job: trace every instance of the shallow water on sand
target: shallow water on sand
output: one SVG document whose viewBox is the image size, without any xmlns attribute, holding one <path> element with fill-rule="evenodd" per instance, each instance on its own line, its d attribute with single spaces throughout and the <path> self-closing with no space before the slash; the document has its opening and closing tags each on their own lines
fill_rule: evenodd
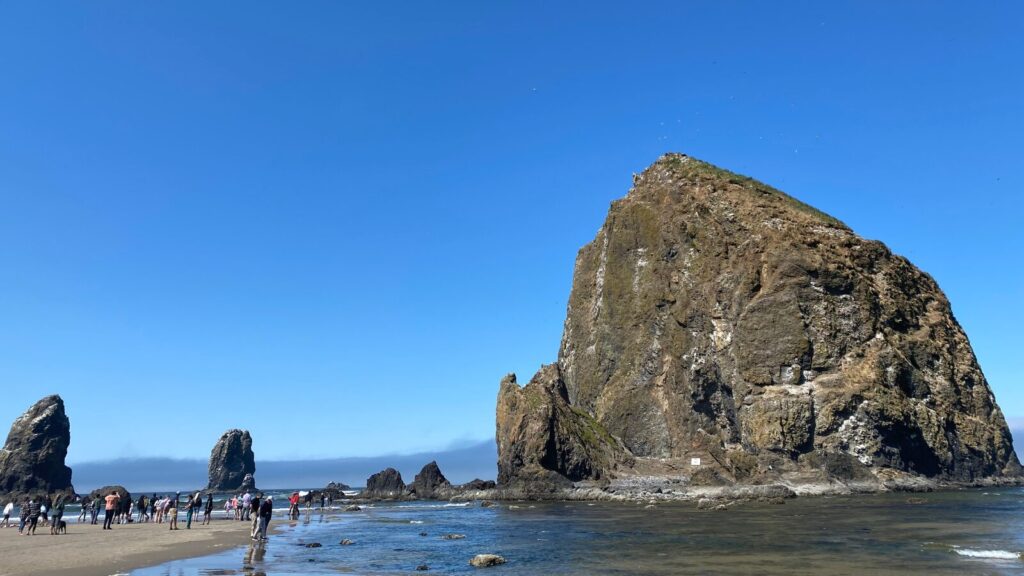
<svg viewBox="0 0 1024 576">
<path fill-rule="evenodd" d="M 422 502 L 374 505 L 359 512 L 312 512 L 273 536 L 264 547 L 242 548 L 212 556 L 175 562 L 132 572 L 132 576 L 175 576 L 337 574 L 383 575 L 412 573 L 419 564 L 429 565 L 430 573 L 467 574 L 477 571 L 467 563 L 476 553 L 500 553 L 509 563 L 487 570 L 487 574 L 550 575 L 807 574 L 927 574 L 931 576 L 971 574 L 1023 574 L 1024 563 L 1018 555 L 1024 548 L 1024 490 L 1015 488 L 916 494 L 891 494 L 793 499 L 783 505 L 745 504 L 722 511 L 699 511 L 691 504 L 659 505 L 653 509 L 634 504 L 592 503 L 499 503 L 492 507 Z M 465 534 L 465 539 L 443 540 L 446 533 Z M 321 542 L 322 548 L 305 548 L 310 542 Z M 342 538 L 354 541 L 350 546 L 339 545 Z"/>
</svg>

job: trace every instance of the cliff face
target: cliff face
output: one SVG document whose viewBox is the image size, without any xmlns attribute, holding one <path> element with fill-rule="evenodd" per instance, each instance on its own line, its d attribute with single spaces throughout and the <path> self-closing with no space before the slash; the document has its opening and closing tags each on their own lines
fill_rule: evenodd
<svg viewBox="0 0 1024 576">
<path fill-rule="evenodd" d="M 840 222 L 769 187 L 683 155 L 668 154 L 638 176 L 626 197 L 614 203 L 595 240 L 579 251 L 557 365 L 543 368 L 525 389 L 503 381 L 498 403 L 499 482 L 527 481 L 548 472 L 571 481 L 634 474 L 679 475 L 697 482 L 747 483 L 783 478 L 811 481 L 921 477 L 962 482 L 1021 473 L 1008 428 L 963 331 L 934 280 L 878 242 L 862 239 Z"/>
<path fill-rule="evenodd" d="M 75 494 L 71 482 L 72 470 L 64 464 L 70 442 L 70 423 L 65 411 L 63 401 L 60 396 L 54 395 L 39 400 L 13 423 L 4 446 L 0 451 L 0 495 L 19 496 L 29 494 L 53 494 L 59 492 Z"/>
<path fill-rule="evenodd" d="M 255 470 L 254 454 L 252 450 L 252 439 L 250 433 L 245 430 L 232 429 L 223 434 L 212 449 L 208 468 L 209 476 L 208 490 L 218 491 L 243 489 L 248 490 L 256 489 L 253 477 Z"/>
</svg>

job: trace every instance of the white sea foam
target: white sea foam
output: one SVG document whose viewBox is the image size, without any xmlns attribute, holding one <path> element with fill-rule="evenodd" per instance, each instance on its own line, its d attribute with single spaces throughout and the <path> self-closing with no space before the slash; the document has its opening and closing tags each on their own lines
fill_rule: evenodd
<svg viewBox="0 0 1024 576">
<path fill-rule="evenodd" d="M 412 524 L 423 524 L 424 522 L 425 521 L 417 520 L 410 520 L 409 523 Z"/>
<path fill-rule="evenodd" d="M 1020 553 L 1003 550 L 982 550 L 958 548 L 953 549 L 959 555 L 974 558 L 989 559 L 1012 560 L 1020 559 Z"/>
</svg>

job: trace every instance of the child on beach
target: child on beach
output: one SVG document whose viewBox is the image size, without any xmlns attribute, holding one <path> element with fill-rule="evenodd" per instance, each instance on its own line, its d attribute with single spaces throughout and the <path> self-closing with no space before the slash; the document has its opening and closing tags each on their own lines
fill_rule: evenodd
<svg viewBox="0 0 1024 576">
<path fill-rule="evenodd" d="M 178 510 L 177 511 L 178 501 L 178 497 L 169 497 L 167 514 L 169 522 L 169 530 L 177 530 Z"/>
<path fill-rule="evenodd" d="M 5 507 L 3 511 L 3 518 L 0 522 L 0 527 L 10 527 L 10 516 L 13 511 L 14 506 L 14 502 L 8 502 Z"/>
</svg>

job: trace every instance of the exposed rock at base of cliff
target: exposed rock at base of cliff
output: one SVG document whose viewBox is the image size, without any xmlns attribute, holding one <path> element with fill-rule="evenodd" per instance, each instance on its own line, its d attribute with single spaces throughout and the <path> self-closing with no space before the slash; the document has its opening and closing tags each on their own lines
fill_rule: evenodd
<svg viewBox="0 0 1024 576">
<path fill-rule="evenodd" d="M 208 471 L 209 477 L 208 490 L 217 491 L 224 491 L 244 489 L 252 491 L 256 489 L 254 479 L 255 465 L 251 434 L 246 430 L 233 429 L 224 433 L 217 442 L 211 452 Z"/>
<path fill-rule="evenodd" d="M 497 412 L 499 489 L 540 493 L 586 483 L 629 491 L 630 478 L 652 486 L 670 481 L 680 486 L 716 490 L 735 485 L 846 486 L 864 490 L 934 485 L 1016 481 L 1022 473 L 1007 426 L 967 339 L 935 281 L 879 242 L 862 239 L 841 222 L 766 185 L 679 154 L 667 154 L 637 177 L 627 197 L 614 202 L 595 240 L 579 251 L 557 365 L 544 366 L 527 386 L 519 388 L 513 375 L 501 381 Z"/>
<path fill-rule="evenodd" d="M 14 421 L 0 454 L 0 494 L 15 498 L 23 496 L 62 493 L 74 496 L 74 490 L 71 482 L 72 470 L 64 464 L 70 442 L 70 422 L 65 412 L 63 400 L 57 394 L 41 399 Z"/>
<path fill-rule="evenodd" d="M 525 387 L 519 387 L 513 373 L 503 379 L 499 393 L 497 413 L 498 463 L 498 485 L 505 485 L 516 482 L 526 482 L 538 488 L 545 487 L 552 489 L 563 487 L 572 481 L 604 478 L 621 465 L 632 463 L 632 458 L 621 442 L 615 438 L 592 416 L 571 406 L 558 366 L 553 364 L 543 367 Z"/>
</svg>

